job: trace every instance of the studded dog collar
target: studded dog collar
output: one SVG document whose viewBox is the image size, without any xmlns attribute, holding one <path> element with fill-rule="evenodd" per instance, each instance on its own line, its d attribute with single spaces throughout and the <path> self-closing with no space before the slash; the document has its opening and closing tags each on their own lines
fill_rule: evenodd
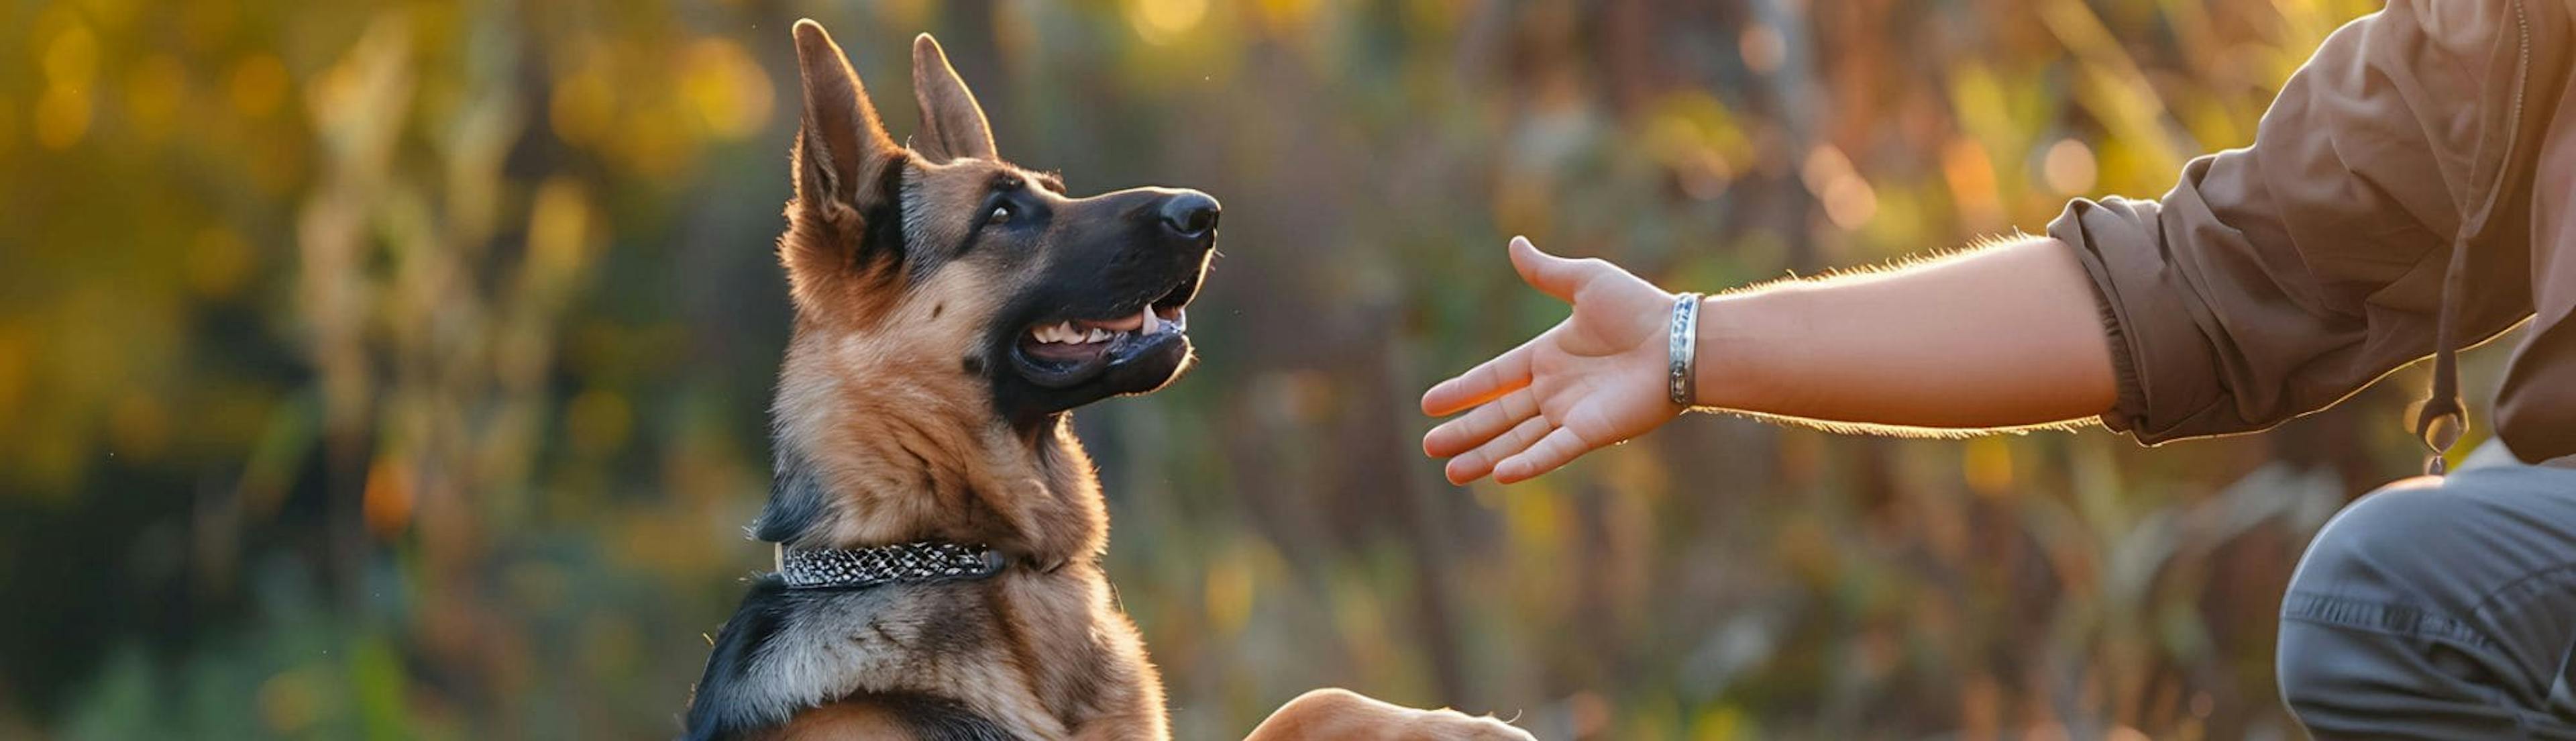
<svg viewBox="0 0 2576 741">
<path fill-rule="evenodd" d="M 1001 554 L 988 546 L 935 541 L 916 542 L 854 549 L 788 549 L 781 545 L 776 552 L 777 572 L 788 587 L 798 589 L 863 588 L 898 582 L 923 583 L 986 578 L 999 573 L 1007 563 Z"/>
</svg>

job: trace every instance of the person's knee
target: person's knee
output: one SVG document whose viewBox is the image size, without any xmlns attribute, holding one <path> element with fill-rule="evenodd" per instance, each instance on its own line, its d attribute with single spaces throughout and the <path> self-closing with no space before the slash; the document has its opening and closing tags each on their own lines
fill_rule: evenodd
<svg viewBox="0 0 2576 741">
<path fill-rule="evenodd" d="M 2384 683 L 2378 668 L 2393 657 L 2381 656 L 2387 636 L 2373 627 L 2417 610 L 2436 607 L 2428 580 L 2439 579 L 2438 564 L 2427 562 L 2421 540 L 2461 526 L 2464 510 L 2440 489 L 2439 479 L 2400 481 L 2355 501 L 2339 512 L 2311 542 L 2285 594 L 2276 657 L 2276 675 L 2283 700 L 2303 718 L 2312 719 L 2352 710 L 2348 704 L 2371 696 L 2371 688 Z"/>
<path fill-rule="evenodd" d="M 2569 556 L 2576 533 L 2576 502 L 2561 479 L 2537 480 L 2531 470 L 2463 471 L 2448 479 L 2415 479 L 2394 484 L 2348 505 L 2314 538 L 2284 594 L 2276 666 L 2282 698 L 2319 738 L 2375 737 L 2484 738 L 2509 735 L 2520 709 L 2539 708 L 2564 664 L 2576 602 L 2564 585 L 2576 583 Z"/>
<path fill-rule="evenodd" d="M 2363 592 L 2362 597 L 2404 598 L 2410 596 L 2402 590 L 2389 594 L 2391 588 L 2428 575 L 2423 561 L 2429 551 L 2420 545 L 2462 527 L 2474 508 L 2442 491 L 2439 478 L 2424 477 L 2397 482 L 2352 502 L 2317 533 L 2304 554 L 2289 585 L 2289 593 L 2328 591 L 2339 593 Z"/>
</svg>

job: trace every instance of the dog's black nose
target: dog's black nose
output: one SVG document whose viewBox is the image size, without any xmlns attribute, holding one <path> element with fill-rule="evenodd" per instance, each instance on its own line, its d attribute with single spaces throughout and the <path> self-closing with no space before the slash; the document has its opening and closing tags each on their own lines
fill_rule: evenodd
<svg viewBox="0 0 2576 741">
<path fill-rule="evenodd" d="M 1166 226 L 1184 238 L 1195 238 L 1205 235 L 1216 227 L 1221 213 L 1221 205 L 1212 197 L 1196 191 L 1184 191 L 1166 199 L 1160 209 L 1160 216 Z"/>
</svg>

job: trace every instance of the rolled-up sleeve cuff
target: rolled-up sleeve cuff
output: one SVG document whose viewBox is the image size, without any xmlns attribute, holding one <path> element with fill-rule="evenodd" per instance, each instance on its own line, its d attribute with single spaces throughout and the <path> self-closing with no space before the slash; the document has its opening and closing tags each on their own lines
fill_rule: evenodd
<svg viewBox="0 0 2576 741">
<path fill-rule="evenodd" d="M 2181 348 L 2198 347 L 2198 330 L 2187 318 L 2190 312 L 2159 286 L 2164 268 L 2155 245 L 2159 203 L 2115 198 L 2101 200 L 2075 199 L 2048 225 L 2047 235 L 2072 247 L 2094 285 L 2097 309 L 2106 335 L 2117 386 L 2116 403 L 2099 415 L 2103 425 L 2114 431 L 2127 433 L 2145 445 L 2185 436 L 2168 424 L 2161 429 L 2150 412 L 2150 374 L 2140 364 L 2140 358 L 2158 358 L 2148 349 L 2168 344 Z M 2184 337 L 2162 337 L 2179 331 Z"/>
</svg>

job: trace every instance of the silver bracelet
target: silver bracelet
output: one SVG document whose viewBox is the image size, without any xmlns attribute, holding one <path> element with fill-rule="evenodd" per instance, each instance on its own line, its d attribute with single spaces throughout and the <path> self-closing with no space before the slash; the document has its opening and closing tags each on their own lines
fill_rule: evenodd
<svg viewBox="0 0 2576 741">
<path fill-rule="evenodd" d="M 1675 301 L 1669 326 L 1669 353 L 1668 386 L 1669 398 L 1676 404 L 1686 408 L 1695 406 L 1696 389 L 1695 368 L 1698 311 L 1703 298 L 1701 293 L 1682 293 Z"/>
</svg>

